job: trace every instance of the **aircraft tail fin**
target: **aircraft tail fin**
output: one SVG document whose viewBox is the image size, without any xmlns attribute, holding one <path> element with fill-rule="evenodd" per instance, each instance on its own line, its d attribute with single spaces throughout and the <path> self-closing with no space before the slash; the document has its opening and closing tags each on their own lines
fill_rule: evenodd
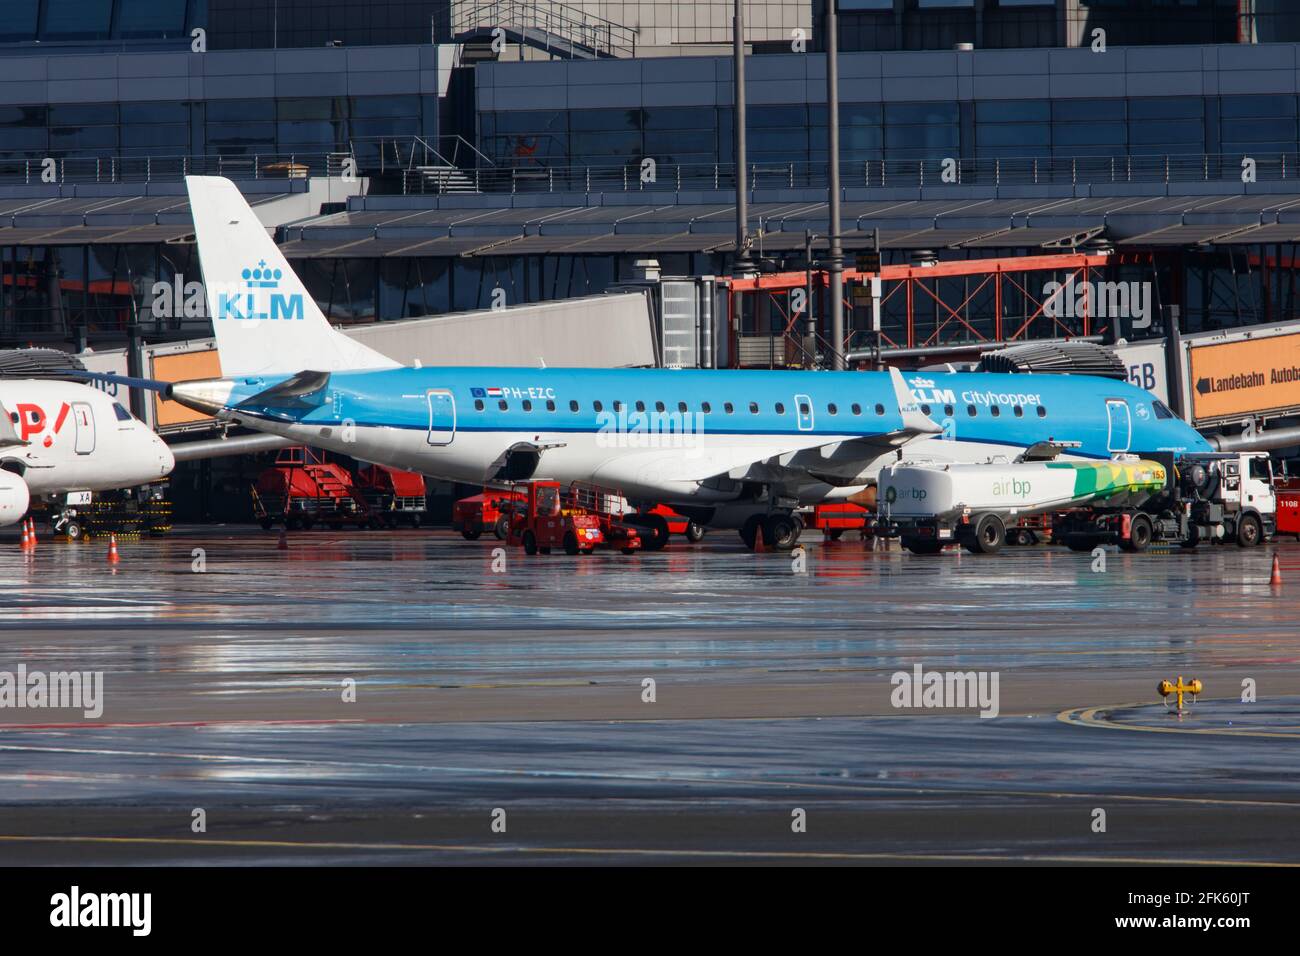
<svg viewBox="0 0 1300 956">
<path fill-rule="evenodd" d="M 396 368 L 400 364 L 340 333 L 331 326 L 234 184 L 224 177 L 186 177 L 209 313 L 212 319 L 223 374 L 231 377 L 295 373 L 305 368 L 327 371 Z"/>
<path fill-rule="evenodd" d="M 942 428 L 921 412 L 920 408 L 897 367 L 890 366 L 888 370 L 905 431 L 918 435 L 942 433 Z"/>
</svg>

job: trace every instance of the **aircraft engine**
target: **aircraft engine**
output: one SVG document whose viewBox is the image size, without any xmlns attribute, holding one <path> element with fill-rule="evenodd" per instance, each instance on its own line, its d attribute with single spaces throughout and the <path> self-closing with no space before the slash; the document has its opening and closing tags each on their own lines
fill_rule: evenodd
<svg viewBox="0 0 1300 956">
<path fill-rule="evenodd" d="M 0 470 L 0 526 L 12 525 L 20 520 L 27 512 L 30 501 L 28 486 L 22 477 L 11 472 Z"/>
</svg>

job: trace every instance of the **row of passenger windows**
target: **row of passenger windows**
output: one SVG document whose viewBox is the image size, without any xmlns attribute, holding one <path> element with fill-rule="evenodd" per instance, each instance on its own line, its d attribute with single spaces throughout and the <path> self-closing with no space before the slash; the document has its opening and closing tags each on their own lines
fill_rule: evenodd
<svg viewBox="0 0 1300 956">
<path fill-rule="evenodd" d="M 863 415 L 863 406 L 854 402 L 848 409 L 853 416 Z M 996 418 L 1002 416 L 1001 406 L 993 405 L 988 407 L 989 416 Z M 706 401 L 700 403 L 699 412 L 710 415 L 713 411 L 712 404 Z M 1025 407 L 1015 404 L 1012 408 L 1012 414 L 1017 418 L 1025 416 Z M 811 414 L 811 408 L 805 403 L 799 403 L 798 414 L 805 417 Z M 826 413 L 833 416 L 839 414 L 839 406 L 829 402 L 826 406 Z M 967 404 L 966 409 L 968 417 L 977 417 L 979 410 L 975 404 Z M 733 402 L 723 402 L 722 411 L 729 415 L 736 411 Z M 626 410 L 625 403 L 615 400 L 611 406 L 611 411 L 618 412 Z M 600 414 L 606 408 L 599 399 L 592 402 L 592 410 Z M 778 402 L 774 404 L 775 414 L 784 415 L 787 409 L 784 403 Z M 521 404 L 523 412 L 532 411 L 534 406 L 532 400 L 524 399 Z M 954 405 L 943 405 L 943 415 L 951 418 L 955 413 Z M 581 406 L 576 400 L 570 400 L 568 404 L 570 412 L 579 413 Z M 667 407 L 663 401 L 654 402 L 654 410 L 659 413 L 667 412 Z M 758 402 L 749 402 L 748 409 L 751 414 L 758 414 L 761 410 Z M 691 411 L 685 401 L 677 403 L 676 410 L 682 414 Z M 1034 407 L 1038 418 L 1047 418 L 1047 410 L 1040 405 Z M 496 403 L 500 411 L 510 410 L 508 400 L 502 399 Z M 929 404 L 921 404 L 920 409 L 925 416 L 931 416 L 933 409 Z M 873 410 L 876 416 L 885 415 L 885 406 L 876 403 Z M 553 413 L 557 408 L 555 400 L 546 400 L 545 409 Z M 645 401 L 636 401 L 635 412 L 647 412 Z M 475 399 L 474 406 L 477 411 L 485 411 L 485 404 L 482 399 Z"/>
</svg>

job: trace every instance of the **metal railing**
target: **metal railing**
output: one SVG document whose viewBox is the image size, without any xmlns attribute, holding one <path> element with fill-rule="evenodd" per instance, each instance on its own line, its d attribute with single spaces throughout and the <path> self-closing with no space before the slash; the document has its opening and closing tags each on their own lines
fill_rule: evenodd
<svg viewBox="0 0 1300 956">
<path fill-rule="evenodd" d="M 556 38 L 599 56 L 635 56 L 636 30 L 610 20 L 595 16 L 582 9 L 550 0 L 479 0 L 472 2 L 452 0 L 451 29 L 454 37 L 500 28 L 517 33 L 537 47 L 555 52 L 564 52 L 550 47 L 550 38 Z"/>
<path fill-rule="evenodd" d="M 216 175 L 246 179 L 296 178 L 342 174 L 344 160 L 351 159 L 358 175 L 401 176 L 422 166 L 444 166 L 457 170 L 481 192 L 654 192 L 734 190 L 735 164 L 677 164 L 661 162 L 646 167 L 644 158 L 608 165 L 552 165 L 541 159 L 495 161 L 461 136 L 438 137 L 435 144 L 420 137 L 356 139 L 347 150 L 309 153 L 275 151 L 242 155 L 187 155 L 27 158 L 0 160 L 0 184 L 176 182 L 188 175 Z M 914 188 L 953 185 L 1006 186 L 1038 185 L 1171 184 L 1199 182 L 1280 182 L 1300 180 L 1300 151 L 1280 154 L 1209 154 L 971 159 L 873 160 L 841 163 L 841 183 L 846 188 Z M 825 163 L 749 163 L 748 174 L 751 189 L 827 188 Z"/>
</svg>

